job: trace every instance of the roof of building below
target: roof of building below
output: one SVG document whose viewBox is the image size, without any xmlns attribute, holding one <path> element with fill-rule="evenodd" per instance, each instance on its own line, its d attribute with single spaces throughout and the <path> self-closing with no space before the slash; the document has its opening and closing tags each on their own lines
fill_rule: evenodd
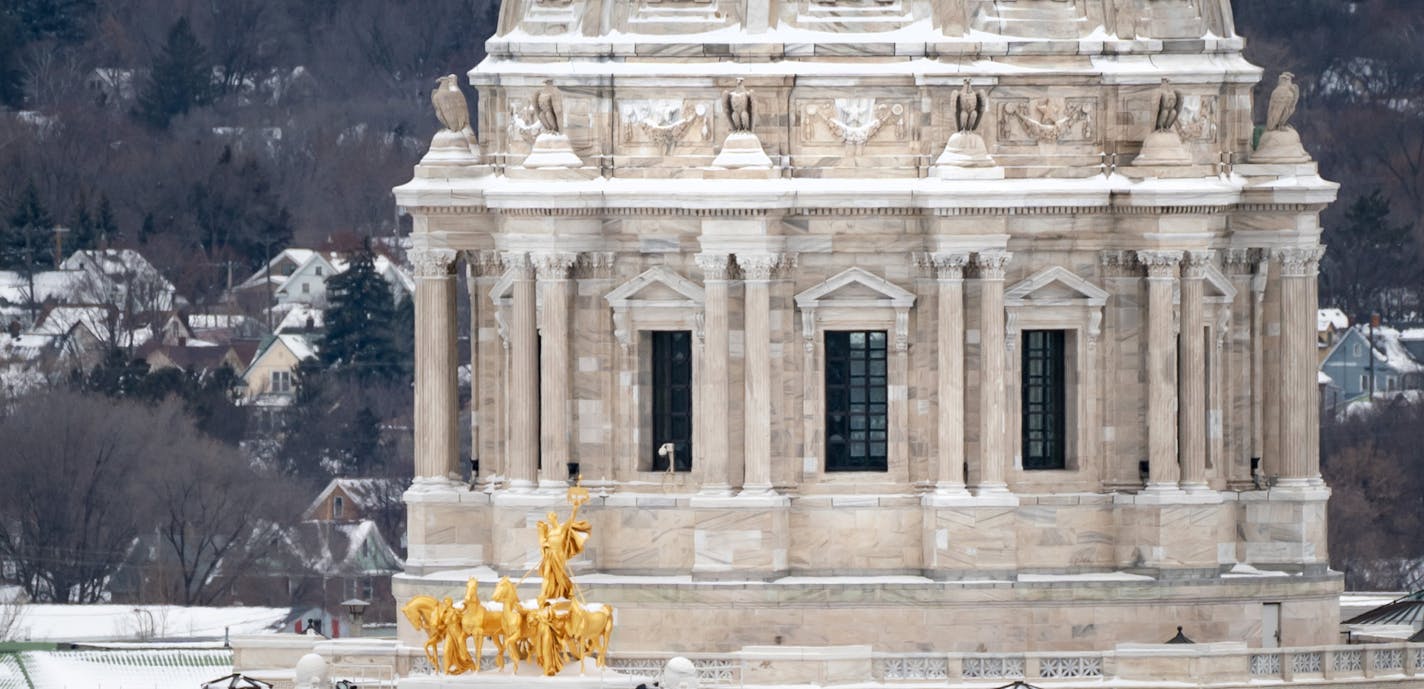
<svg viewBox="0 0 1424 689">
<path fill-rule="evenodd" d="M 1345 621 L 1344 624 L 1401 625 L 1410 625 L 1418 627 L 1424 622 L 1424 589 L 1404 596 L 1390 603 L 1368 611 Z"/>
</svg>

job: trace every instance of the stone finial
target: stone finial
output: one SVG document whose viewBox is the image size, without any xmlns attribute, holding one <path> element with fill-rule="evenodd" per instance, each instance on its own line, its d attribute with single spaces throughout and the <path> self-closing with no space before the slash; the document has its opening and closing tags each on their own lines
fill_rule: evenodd
<svg viewBox="0 0 1424 689">
<path fill-rule="evenodd" d="M 970 254 L 966 252 L 936 252 L 929 255 L 929 263 L 934 270 L 937 278 L 941 280 L 958 280 L 963 278 L 963 269 L 970 263 Z"/>
<path fill-rule="evenodd" d="M 1012 252 L 1000 250 L 988 250 L 975 253 L 974 264 L 978 271 L 979 279 L 984 280 L 1003 280 L 1005 276 L 1005 269 L 1012 257 Z"/>
<path fill-rule="evenodd" d="M 724 280 L 728 279 L 730 271 L 729 258 L 728 254 L 703 252 L 695 256 L 696 263 L 704 275 L 704 280 Z"/>
<path fill-rule="evenodd" d="M 1183 258 L 1183 252 L 1178 250 L 1155 250 L 1151 251 L 1136 251 L 1138 261 L 1145 266 L 1150 279 L 1168 279 L 1177 278 L 1178 268 Z"/>
<path fill-rule="evenodd" d="M 459 253 L 453 249 L 437 248 L 418 248 L 409 250 L 408 256 L 412 264 L 416 278 L 444 278 L 452 276 L 454 264 Z"/>
<path fill-rule="evenodd" d="M 562 133 L 560 120 L 561 116 L 562 100 L 560 92 L 553 84 L 553 79 L 544 79 L 544 86 L 533 96 L 533 104 L 535 112 L 543 131 L 552 134 Z"/>
<path fill-rule="evenodd" d="M 770 280 L 774 272 L 781 262 L 781 256 L 777 254 L 736 254 L 737 265 L 743 274 L 745 281 L 765 281 Z"/>
<path fill-rule="evenodd" d="M 951 106 L 954 113 L 957 132 L 976 132 L 982 121 L 983 115 L 987 108 L 988 100 L 987 94 L 983 90 L 975 91 L 971 86 L 971 79 L 965 78 L 961 89 L 955 92 L 951 99 Z"/>
<path fill-rule="evenodd" d="M 1295 112 L 1299 97 L 1299 88 L 1294 82 L 1294 75 L 1290 72 L 1284 72 L 1279 76 L 1278 81 L 1269 98 L 1265 130 L 1270 131 L 1281 131 L 1291 128 L 1289 121 Z"/>
<path fill-rule="evenodd" d="M 728 118 L 733 132 L 747 132 L 752 131 L 754 123 L 754 105 L 751 91 L 745 87 L 743 78 L 738 78 L 735 87 L 724 91 L 722 95 L 722 102 L 724 110 Z"/>
<path fill-rule="evenodd" d="M 668 660 L 663 669 L 659 684 L 662 689 L 699 689 L 699 683 L 697 671 L 693 663 L 685 657 L 675 657 Z"/>
<path fill-rule="evenodd" d="M 1314 278 L 1318 273 L 1319 262 L 1323 257 L 1325 250 L 1325 246 L 1305 246 L 1276 249 L 1273 253 L 1273 257 L 1280 263 L 1282 277 L 1305 277 Z"/>
<path fill-rule="evenodd" d="M 578 254 L 570 252 L 539 252 L 531 255 L 530 258 L 533 263 L 536 274 L 540 280 L 563 280 L 568 279 L 570 271 L 578 259 Z"/>
<path fill-rule="evenodd" d="M 325 689 L 330 686 L 329 665 L 323 657 L 315 653 L 309 653 L 298 660 L 294 672 L 294 689 Z"/>
<path fill-rule="evenodd" d="M 1161 132 L 1173 131 L 1179 118 L 1183 103 L 1183 97 L 1180 91 L 1172 88 L 1169 79 L 1163 78 L 1156 92 L 1156 110 L 1154 131 Z"/>
</svg>

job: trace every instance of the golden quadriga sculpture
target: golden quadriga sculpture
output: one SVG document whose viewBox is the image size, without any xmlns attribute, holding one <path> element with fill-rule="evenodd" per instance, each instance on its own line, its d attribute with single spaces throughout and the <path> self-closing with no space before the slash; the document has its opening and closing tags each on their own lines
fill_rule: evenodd
<svg viewBox="0 0 1424 689">
<path fill-rule="evenodd" d="M 426 632 L 425 654 L 437 672 L 453 674 L 478 671 L 486 638 L 494 643 L 496 664 L 502 671 L 507 658 L 517 674 L 519 662 L 533 660 L 547 677 L 558 674 L 569 660 L 580 661 L 595 653 L 598 667 L 604 667 L 611 635 L 613 610 L 609 605 L 588 606 L 569 572 L 568 561 L 581 553 L 591 530 L 589 522 L 577 519 L 578 508 L 590 499 L 587 489 L 577 485 L 570 488 L 567 496 L 572 508 L 569 518 L 561 523 L 552 510 L 545 521 L 538 522 L 541 557 L 537 569 L 542 580 L 539 596 L 532 606 L 519 600 L 516 584 L 505 576 L 497 583 L 490 606 L 479 599 L 477 579 L 469 578 L 463 601 L 453 602 L 448 596 L 441 601 L 429 596 L 415 596 L 401 610 L 415 628 Z"/>
</svg>

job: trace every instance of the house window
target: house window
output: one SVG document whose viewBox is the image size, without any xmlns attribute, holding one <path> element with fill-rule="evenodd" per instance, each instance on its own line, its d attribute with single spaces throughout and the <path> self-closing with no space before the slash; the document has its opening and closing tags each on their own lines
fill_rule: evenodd
<svg viewBox="0 0 1424 689">
<path fill-rule="evenodd" d="M 825 381 L 826 471 L 888 471 L 887 336 L 886 331 L 826 331 L 825 336 Z"/>
<path fill-rule="evenodd" d="M 1361 345 L 1357 342 L 1352 344 L 1352 356 L 1357 357 L 1361 356 L 1362 350 Z"/>
<path fill-rule="evenodd" d="M 692 462 L 692 363 L 690 331 L 658 331 L 652 333 L 652 426 L 652 468 L 656 471 L 667 471 L 669 458 L 659 451 L 670 442 L 674 450 L 674 471 L 690 471 Z"/>
<path fill-rule="evenodd" d="M 1065 332 L 1061 330 L 1025 330 L 1023 336 L 1021 390 L 1021 415 L 1023 466 L 1024 470 L 1053 470 L 1066 468 L 1066 444 L 1065 421 L 1066 416 L 1065 343 Z"/>
<path fill-rule="evenodd" d="M 1368 375 L 1362 374 L 1360 377 L 1360 390 L 1363 392 L 1368 392 L 1370 387 Z"/>
<path fill-rule="evenodd" d="M 335 496 L 333 499 L 333 510 L 332 508 L 333 519 L 339 519 L 343 518 L 344 508 L 344 500 L 342 496 Z"/>
<path fill-rule="evenodd" d="M 318 266 L 316 267 L 315 268 L 315 275 L 319 277 L 323 275 L 323 268 L 319 266 Z"/>
<path fill-rule="evenodd" d="M 310 283 L 304 282 L 302 284 L 302 294 L 309 294 L 311 286 Z"/>
<path fill-rule="evenodd" d="M 277 393 L 290 393 L 292 388 L 291 371 L 280 370 L 271 372 L 271 379 L 270 392 Z"/>
</svg>

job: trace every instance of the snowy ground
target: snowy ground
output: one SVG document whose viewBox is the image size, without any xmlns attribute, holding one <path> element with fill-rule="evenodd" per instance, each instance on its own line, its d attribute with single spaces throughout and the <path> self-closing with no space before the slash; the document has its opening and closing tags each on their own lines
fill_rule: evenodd
<svg viewBox="0 0 1424 689">
<path fill-rule="evenodd" d="M 23 606 L 22 614 L 10 636 L 11 641 L 78 642 L 121 641 L 140 641 L 152 639 L 223 639 L 226 631 L 232 634 L 258 633 L 270 630 L 281 624 L 291 611 L 286 608 L 249 607 L 191 607 L 152 605 L 65 605 L 30 604 Z"/>
</svg>

